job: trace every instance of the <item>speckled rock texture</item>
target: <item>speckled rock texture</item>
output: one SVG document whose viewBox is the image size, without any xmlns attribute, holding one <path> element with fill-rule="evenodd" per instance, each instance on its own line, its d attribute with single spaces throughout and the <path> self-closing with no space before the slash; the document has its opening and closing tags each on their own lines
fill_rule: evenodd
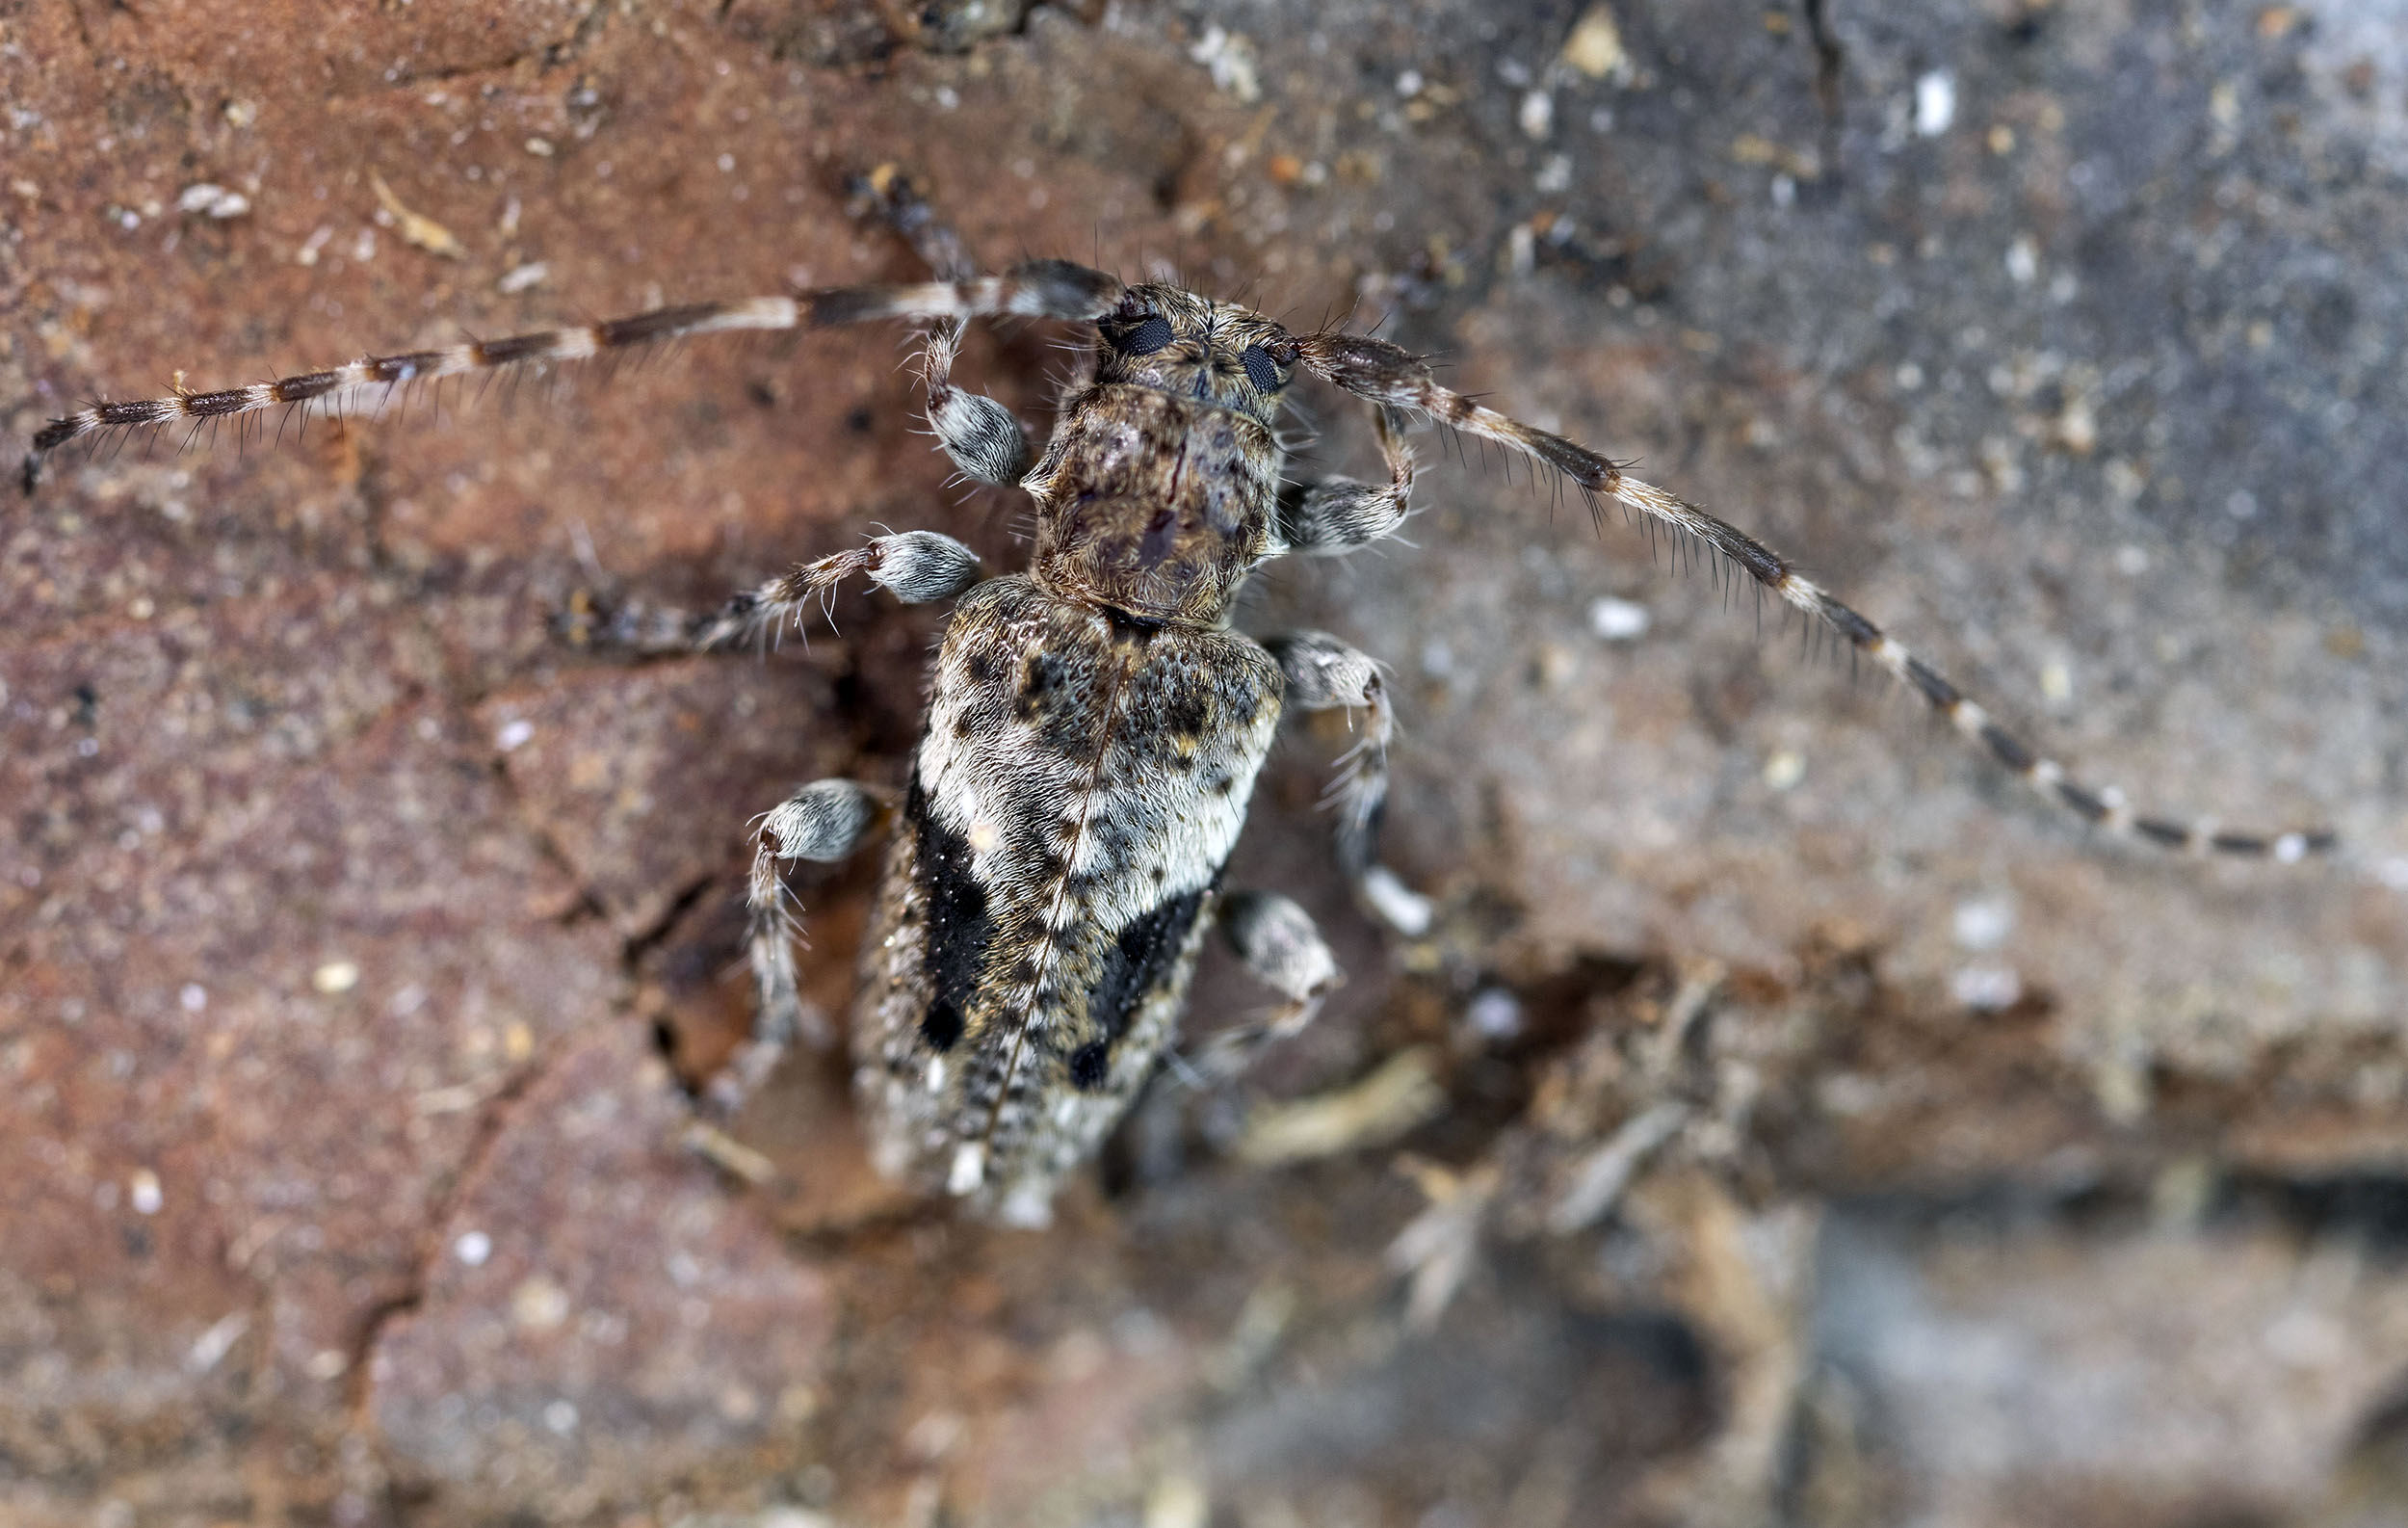
<svg viewBox="0 0 2408 1528">
<path fill-rule="evenodd" d="M 1344 724 L 1307 725 L 1274 759 L 1231 879 L 1305 899 L 1352 975 L 1320 1025 L 1228 1091 L 1159 1087 L 1044 1233 L 992 1231 L 888 1191 L 863 1163 L 837 1065 L 800 1052 L 733 1130 L 774 1172 L 748 1186 L 687 1150 L 685 1092 L 742 1038 L 745 824 L 804 778 L 901 779 L 937 613 L 848 593 L 828 629 L 770 655 L 634 659 L 574 643 L 558 618 L 595 602 L 699 606 L 878 526 L 938 528 L 1014 566 L 1019 506 L 956 487 L 922 434 L 899 332 L 691 346 L 613 368 L 395 398 L 380 419 L 106 443 L 0 514 L 0 1521 L 29 1527 L 594 1525 L 2314 1524 L 2408 1524 L 2408 9 L 2392 0 L 2295 4 L 1584 0 L 1556 3 L 457 0 L 277 8 L 210 0 L 0 0 L 0 435 L 14 442 L 82 399 L 223 385 L 387 351 L 693 300 L 914 275 L 910 252 L 851 203 L 851 177 L 900 165 L 987 259 L 1053 251 L 1240 295 L 1302 326 L 1351 312 L 1508 411 L 1584 438 L 1785 549 L 2050 752 L 2168 811 L 2341 831 L 2329 861 L 2200 864 L 2094 840 L 1880 684 L 1665 543 L 1430 435 L 1410 542 L 1265 577 L 1243 624 L 1326 626 L 1391 662 L 1403 723 L 1388 856 L 1438 909 L 1426 936 L 1385 935 L 1346 898 L 1313 806 Z M 841 1019 L 875 862 L 803 873 L 810 1004 Z M 1042 419 L 1060 334 L 1018 327 L 973 338 L 964 370 Z M 1299 474 L 1375 468 L 1360 412 L 1308 391 Z M 1199 1026 L 1266 1002 L 1208 960 Z"/>
</svg>

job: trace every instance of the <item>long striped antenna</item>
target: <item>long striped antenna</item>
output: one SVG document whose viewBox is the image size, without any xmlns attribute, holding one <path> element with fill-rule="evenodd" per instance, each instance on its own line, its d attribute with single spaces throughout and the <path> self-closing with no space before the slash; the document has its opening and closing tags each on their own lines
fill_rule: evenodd
<svg viewBox="0 0 2408 1528">
<path fill-rule="evenodd" d="M 1383 340 L 1325 330 L 1297 340 L 1301 364 L 1347 391 L 1379 406 L 1409 410 L 1517 452 L 1567 478 L 1595 500 L 1609 499 L 1700 541 L 1785 602 L 1844 638 L 1851 646 L 1914 690 L 1954 728 L 2055 806 L 2109 832 L 2188 855 L 2223 854 L 2290 862 L 2337 848 L 2338 835 L 2325 829 L 2295 829 L 2273 832 L 2231 830 L 2210 819 L 2182 820 L 2136 810 L 2119 789 L 2088 786 L 2001 726 L 1986 709 L 1868 619 L 1796 571 L 1791 561 L 1720 518 L 1625 473 L 1618 464 L 1568 438 L 1521 423 L 1438 383 L 1425 359 Z"/>
<path fill-rule="evenodd" d="M 1000 276 L 957 280 L 824 288 L 798 294 L 663 308 L 616 320 L 380 356 L 245 386 L 128 401 L 102 401 L 49 423 L 37 433 L 19 473 L 24 492 L 34 492 L 49 456 L 77 440 L 106 433 L 189 422 L 196 427 L 282 406 L 333 410 L 373 394 L 380 403 L 397 389 L 456 377 L 503 374 L 514 368 L 590 359 L 632 348 L 718 333 L 820 329 L 894 318 L 927 324 L 1000 315 L 1090 321 L 1112 309 L 1124 290 L 1118 277 L 1065 261 L 1038 260 L 1016 265 Z"/>
</svg>

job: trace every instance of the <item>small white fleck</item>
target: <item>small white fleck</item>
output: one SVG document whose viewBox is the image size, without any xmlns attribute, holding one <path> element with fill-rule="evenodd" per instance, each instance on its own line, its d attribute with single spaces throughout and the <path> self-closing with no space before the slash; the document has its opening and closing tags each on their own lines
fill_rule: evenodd
<svg viewBox="0 0 2408 1528">
<path fill-rule="evenodd" d="M 1952 920 L 1954 936 L 1959 945 L 1970 950 L 1989 950 L 1999 947 L 2013 930 L 2016 917 L 2014 904 L 2007 897 L 1964 900 L 1955 907 Z"/>
<path fill-rule="evenodd" d="M 1525 94 L 1520 104 L 1517 119 L 1523 133 L 1533 141 L 1543 141 L 1553 133 L 1554 104 L 1551 93 L 1543 90 L 1531 90 Z"/>
<path fill-rule="evenodd" d="M 1610 7 L 1599 3 L 1588 10 L 1575 26 L 1561 53 L 1562 61 L 1591 79 L 1614 78 L 1618 82 L 1627 82 L 1634 71 Z"/>
<path fill-rule="evenodd" d="M 487 1234 L 479 1230 L 471 1230 L 458 1235 L 454 1244 L 454 1254 L 459 1262 L 468 1267 L 479 1267 L 486 1262 L 492 1252 L 492 1242 Z"/>
<path fill-rule="evenodd" d="M 967 1142 L 958 1147 L 952 1162 L 947 1184 L 948 1192 L 955 1196 L 963 1196 L 976 1192 L 984 1181 L 985 1150 L 983 1142 Z"/>
<path fill-rule="evenodd" d="M 1216 87 L 1249 104 L 1259 99 L 1262 92 L 1252 40 L 1241 34 L 1234 34 L 1219 25 L 1212 25 L 1190 50 L 1191 58 L 1208 68 Z"/>
<path fill-rule="evenodd" d="M 949 86 L 939 86 L 933 93 L 934 104 L 941 110 L 950 111 L 957 109 L 960 103 L 959 93 Z"/>
<path fill-rule="evenodd" d="M 521 1328 L 538 1330 L 557 1329 L 568 1318 L 570 1304 L 568 1295 L 560 1285 L 538 1275 L 525 1279 L 513 1291 L 510 1304 L 514 1319 Z"/>
<path fill-rule="evenodd" d="M 1791 790 L 1804 778 L 1807 769 L 1806 759 L 1799 751 L 1785 749 L 1777 751 L 1768 757 L 1763 769 L 1763 778 L 1769 787 L 1777 791 Z"/>
<path fill-rule="evenodd" d="M 551 157 L 555 151 L 553 144 L 548 140 L 539 136 L 532 136 L 525 141 L 524 147 L 527 152 L 537 157 Z"/>
<path fill-rule="evenodd" d="M 717 157 L 716 164 L 718 169 L 723 172 L 732 172 L 735 167 L 735 160 L 733 154 L 723 152 Z"/>
<path fill-rule="evenodd" d="M 1875 1079 L 1860 1073 L 1843 1072 L 1826 1076 L 1816 1090 L 1816 1100 L 1826 1112 L 1843 1117 L 1862 1116 L 1878 1107 L 1884 1095 L 1882 1084 Z"/>
<path fill-rule="evenodd" d="M 496 290 L 506 295 L 514 295 L 530 289 L 545 280 L 549 276 L 548 262 L 537 261 L 520 264 L 505 274 L 495 281 Z"/>
<path fill-rule="evenodd" d="M 2375 873 L 2377 879 L 2388 888 L 2400 891 L 2408 891 L 2408 856 L 2393 856 L 2385 859 L 2376 866 Z"/>
<path fill-rule="evenodd" d="M 1559 195 L 1571 189 L 1573 174 L 1573 163 L 1569 154 L 1557 153 L 1549 156 L 1534 178 L 1533 188 L 1542 195 Z"/>
<path fill-rule="evenodd" d="M 1212 1517 L 1211 1501 L 1203 1487 L 1191 1475 L 1174 1473 L 1157 1482 L 1148 1492 L 1143 1508 L 1142 1528 L 1206 1528 Z"/>
<path fill-rule="evenodd" d="M 496 733 L 496 745 L 505 752 L 513 751 L 530 741 L 534 735 L 535 728 L 532 723 L 522 719 L 515 719 L 505 723 Z"/>
<path fill-rule="evenodd" d="M 198 1014 L 206 1010 L 209 996 L 205 988 L 196 983 L 188 983 L 181 988 L 178 994 L 179 1005 L 188 1013 Z"/>
<path fill-rule="evenodd" d="M 322 964 L 312 973 L 312 986 L 319 993 L 331 995 L 349 991 L 357 986 L 361 970 L 356 963 L 347 960 L 334 960 Z"/>
<path fill-rule="evenodd" d="M 337 1379 L 350 1368 L 350 1360 L 342 1351 L 330 1348 L 321 1350 L 312 1355 L 304 1366 L 309 1377 L 323 1382 Z"/>
<path fill-rule="evenodd" d="M 2038 251 L 2035 242 L 2028 235 L 2018 235 L 2010 244 L 2004 259 L 2005 268 L 2011 279 L 2020 284 L 2029 284 L 2038 275 Z"/>
<path fill-rule="evenodd" d="M 1950 977 L 1950 993 L 1961 1006 L 1980 1012 L 1998 1012 L 2013 1006 L 2022 996 L 2020 978 L 2012 968 L 2000 965 L 1976 963 L 1960 968 Z"/>
<path fill-rule="evenodd" d="M 2074 691 L 2074 680 L 2069 665 L 2061 660 L 2052 660 L 2044 665 L 2040 674 L 2040 686 L 2044 698 L 2055 704 L 2062 704 L 2072 698 Z"/>
<path fill-rule="evenodd" d="M 1517 277 L 1530 276 L 1535 268 L 1535 239 L 1533 230 L 1527 222 L 1514 225 L 1509 234 L 1507 266 L 1511 274 Z"/>
<path fill-rule="evenodd" d="M 1433 907 L 1428 899 L 1414 891 L 1384 865 L 1374 865 L 1364 876 L 1360 888 L 1374 909 L 1392 928 L 1408 937 L 1417 937 L 1427 932 L 1434 918 Z"/>
<path fill-rule="evenodd" d="M 2236 520 L 2247 520 L 2255 517 L 2259 509 L 2259 503 L 2254 493 L 2246 488 L 2236 488 L 2225 500 L 2225 512 Z"/>
<path fill-rule="evenodd" d="M 2137 545 L 2126 544 L 2118 548 L 2114 554 L 2114 565 L 2118 572 L 2130 577 L 2136 577 L 2146 572 L 2150 565 L 2150 560 L 2146 551 Z"/>
<path fill-rule="evenodd" d="M 248 1313 L 239 1311 L 224 1316 L 204 1330 L 188 1351 L 185 1360 L 186 1372 L 196 1375 L 206 1374 L 220 1362 L 248 1330 L 249 1319 Z"/>
<path fill-rule="evenodd" d="M 1590 628 L 1595 636 L 1606 641 L 1630 641 L 1645 635 L 1653 619 L 1647 608 L 1640 604 L 1610 595 L 1593 600 L 1588 611 Z"/>
<path fill-rule="evenodd" d="M 146 1168 L 134 1171 L 129 1179 L 129 1198 L 132 1208 L 139 1214 L 148 1216 L 157 1214 L 163 1205 L 162 1184 L 155 1172 Z"/>
<path fill-rule="evenodd" d="M 1471 1030 L 1484 1039 L 1498 1041 L 1514 1039 L 1523 1031 L 1525 1017 L 1523 1005 L 1514 993 L 1505 988 L 1489 987 L 1481 989 L 1475 994 L 1467 1008 L 1465 1021 Z"/>
<path fill-rule="evenodd" d="M 578 1409 L 565 1399 L 556 1399 L 545 1406 L 542 1414 L 545 1427 L 558 1436 L 566 1436 L 577 1429 L 580 1418 Z"/>
<path fill-rule="evenodd" d="M 181 212 L 201 214 L 216 220 L 227 220 L 247 214 L 250 209 L 249 198 L 240 193 L 213 183 L 201 182 L 185 188 L 178 196 L 176 205 Z"/>
<path fill-rule="evenodd" d="M 1788 173 L 1777 173 L 1772 177 L 1769 190 L 1771 202 L 1776 209 L 1787 210 L 1795 204 L 1797 186 L 1795 179 Z"/>
<path fill-rule="evenodd" d="M 1419 94 L 1425 87 L 1425 78 L 1419 70 L 1409 68 L 1398 74 L 1394 88 L 1400 97 L 1410 98 Z"/>
<path fill-rule="evenodd" d="M 1042 1230 L 1051 1225 L 1053 1214 L 1050 1193 L 1024 1181 L 1008 1196 L 998 1211 L 998 1219 L 1004 1225 L 1024 1230 Z"/>
<path fill-rule="evenodd" d="M 1945 133 L 1952 123 L 1956 109 L 1956 90 L 1952 74 L 1947 70 L 1934 70 L 1920 76 L 1915 86 L 1914 129 L 1920 137 L 1935 137 Z"/>
</svg>

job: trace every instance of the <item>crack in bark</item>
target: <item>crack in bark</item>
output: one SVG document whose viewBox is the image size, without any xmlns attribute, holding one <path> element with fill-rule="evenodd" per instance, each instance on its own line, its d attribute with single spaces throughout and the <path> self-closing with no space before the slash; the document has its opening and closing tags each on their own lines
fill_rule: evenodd
<svg viewBox="0 0 2408 1528">
<path fill-rule="evenodd" d="M 418 1253 L 403 1289 L 369 1305 L 348 1356 L 346 1407 L 350 1429 L 375 1442 L 375 1431 L 367 1413 L 374 1390 L 373 1365 L 376 1350 L 394 1322 L 422 1308 L 436 1267 L 445 1253 L 444 1230 L 484 1175 L 522 1101 L 550 1073 L 552 1059 L 539 1054 L 512 1072 L 486 1100 L 471 1139 L 458 1156 L 451 1181 L 429 1212 Z"/>
<path fill-rule="evenodd" d="M 1845 49 L 1832 29 L 1828 13 L 1831 0 L 1800 0 L 1808 34 L 1814 47 L 1817 61 L 1815 92 L 1827 127 L 1836 133 L 1842 119 L 1842 76 L 1845 64 Z M 1832 173 L 1839 172 L 1836 158 L 1832 162 Z"/>
</svg>

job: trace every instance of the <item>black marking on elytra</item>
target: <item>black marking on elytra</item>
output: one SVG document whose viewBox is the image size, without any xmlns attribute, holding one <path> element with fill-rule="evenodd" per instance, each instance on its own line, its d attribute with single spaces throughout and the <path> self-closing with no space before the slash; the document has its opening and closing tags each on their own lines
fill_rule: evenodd
<svg viewBox="0 0 2408 1528">
<path fill-rule="evenodd" d="M 965 836 L 936 820 L 915 772 L 903 808 L 905 830 L 914 834 L 916 872 L 929 914 L 924 961 L 930 990 L 929 1006 L 922 1021 L 922 1033 L 935 1051 L 946 1051 L 961 1038 L 995 928 L 985 889 L 972 874 L 972 852 Z"/>
<path fill-rule="evenodd" d="M 1047 696 L 1062 687 L 1068 676 L 1067 664 L 1057 654 L 1040 650 L 1029 654 L 1024 664 L 1022 684 L 1017 697 L 1018 713 L 1024 720 L 1034 716 Z"/>
<path fill-rule="evenodd" d="M 1089 1092 L 1104 1082 L 1106 1052 L 1127 1032 L 1138 1005 L 1168 977 L 1193 927 L 1209 889 L 1197 888 L 1167 899 L 1125 924 L 1104 955 L 1102 966 L 1088 999 L 1087 1015 L 1090 1027 L 1101 1031 L 1101 1038 L 1080 1048 L 1071 1058 L 1072 1082 Z M 1082 1081 L 1081 1057 L 1090 1055 L 1091 1077 Z"/>
<path fill-rule="evenodd" d="M 2185 825 L 2153 818 L 2140 818 L 2133 823 L 2135 832 L 2154 842 L 2166 847 L 2182 847 L 2189 841 L 2190 831 Z"/>
<path fill-rule="evenodd" d="M 919 1026 L 921 1036 L 930 1048 L 940 1054 L 951 1050 L 958 1041 L 964 1030 L 965 1022 L 961 1010 L 949 999 L 940 997 L 932 1000 Z"/>
<path fill-rule="evenodd" d="M 1212 708 L 1209 697 L 1197 687 L 1185 687 L 1174 693 L 1165 704 L 1161 713 L 1162 724 L 1171 738 L 1192 742 L 1203 735 L 1212 719 Z"/>
<path fill-rule="evenodd" d="M 1108 1078 L 1111 1041 L 1099 1040 L 1087 1042 L 1069 1054 L 1067 1066 L 1069 1079 L 1074 1087 L 1083 1092 L 1094 1092 L 1100 1089 Z"/>
</svg>

